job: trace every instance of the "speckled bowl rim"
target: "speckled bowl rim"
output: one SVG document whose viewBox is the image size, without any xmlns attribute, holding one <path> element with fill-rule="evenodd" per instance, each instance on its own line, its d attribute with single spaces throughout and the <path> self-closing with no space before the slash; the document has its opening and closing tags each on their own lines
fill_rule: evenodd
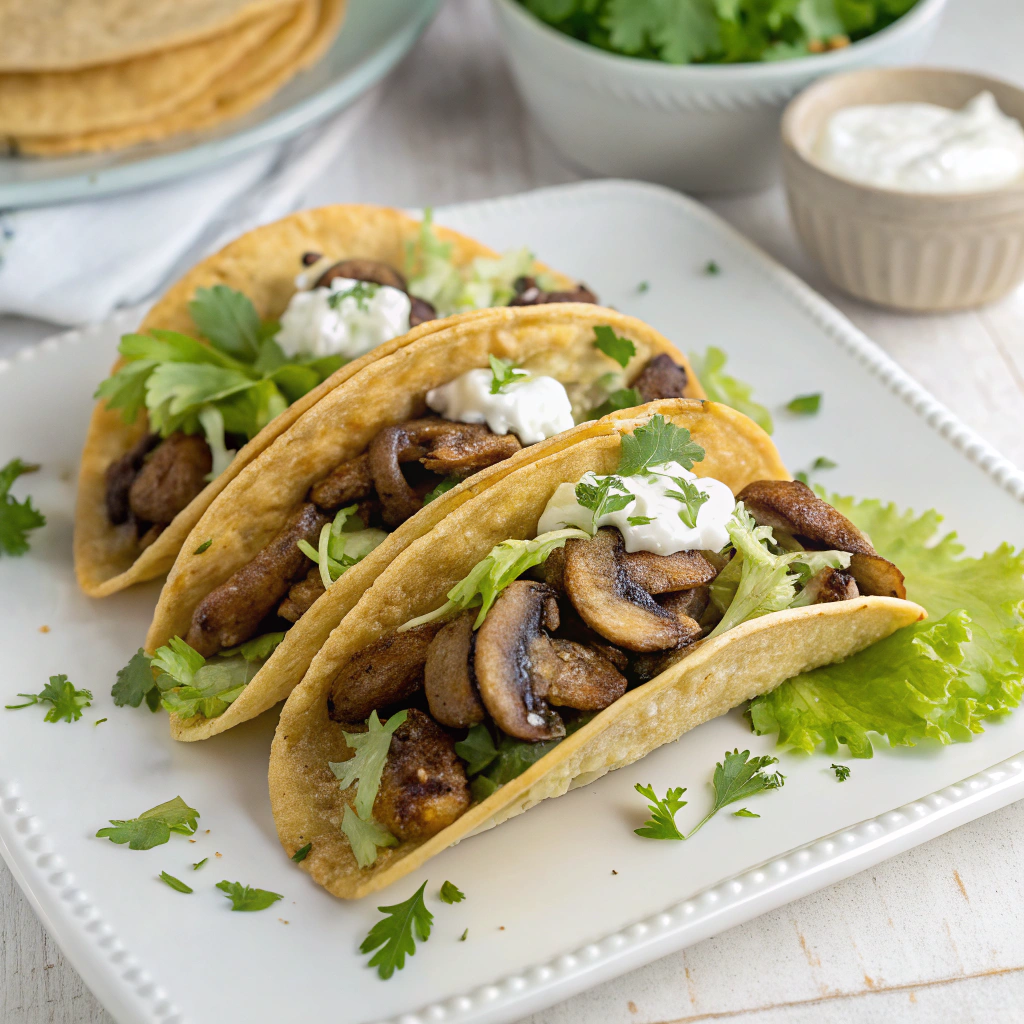
<svg viewBox="0 0 1024 1024">
<path fill-rule="evenodd" d="M 1009 202 L 1015 204 L 1024 198 L 1024 176 L 1002 187 L 969 192 L 929 193 L 914 192 L 882 187 L 846 178 L 831 170 L 812 155 L 813 140 L 807 140 L 798 132 L 797 123 L 805 108 L 822 94 L 853 78 L 888 77 L 922 74 L 970 80 L 978 84 L 979 89 L 996 87 L 1018 93 L 1024 104 L 1024 88 L 1005 79 L 972 71 L 923 65 L 895 67 L 873 67 L 854 69 L 818 80 L 799 93 L 786 105 L 780 127 L 780 134 L 784 156 L 784 174 L 788 177 L 790 172 L 786 165 L 789 159 L 795 160 L 830 189 L 843 189 L 850 198 L 860 197 L 871 201 L 876 207 L 890 202 L 899 204 L 904 212 L 916 207 L 923 213 L 931 214 L 950 207 L 963 208 L 965 204 L 989 207 Z"/>
<path fill-rule="evenodd" d="M 652 83 L 705 85 L 714 83 L 775 85 L 790 79 L 840 72 L 849 66 L 871 58 L 873 53 L 898 44 L 904 38 L 926 30 L 944 11 L 947 0 L 919 0 L 914 8 L 885 29 L 841 49 L 808 56 L 769 62 L 676 65 L 609 52 L 569 36 L 546 24 L 515 0 L 493 0 L 509 16 L 536 33 L 549 45 L 563 48 L 565 54 L 590 63 L 592 67 L 625 70 Z"/>
</svg>

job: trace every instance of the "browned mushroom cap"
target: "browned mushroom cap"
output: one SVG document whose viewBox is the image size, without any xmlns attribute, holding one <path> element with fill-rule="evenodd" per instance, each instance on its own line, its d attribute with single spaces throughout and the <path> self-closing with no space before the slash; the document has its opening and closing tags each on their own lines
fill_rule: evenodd
<svg viewBox="0 0 1024 1024">
<path fill-rule="evenodd" d="M 600 710 L 609 706 L 625 692 L 627 681 L 611 662 L 598 651 L 570 640 L 541 637 L 531 645 L 531 680 L 534 693 L 553 705 L 569 707 L 580 710 Z"/>
<path fill-rule="evenodd" d="M 850 570 L 863 594 L 907 598 L 903 575 L 895 565 L 878 555 L 865 535 L 843 515 L 799 481 L 764 481 L 752 482 L 737 495 L 757 523 L 791 535 L 808 547 L 841 550 L 853 554 Z"/>
<path fill-rule="evenodd" d="M 467 476 L 511 457 L 523 447 L 515 434 L 497 435 L 484 424 L 465 424 L 444 422 L 444 429 L 436 430 L 430 441 L 430 452 L 420 459 L 425 468 L 433 472 L 444 475 Z"/>
<path fill-rule="evenodd" d="M 442 625 L 439 621 L 418 626 L 404 632 L 388 634 L 366 647 L 349 660 L 334 679 L 328 703 L 330 717 L 336 721 L 362 724 L 373 712 L 407 699 L 422 687 L 423 671 L 430 643 Z"/>
<path fill-rule="evenodd" d="M 621 563 L 628 578 L 651 595 L 691 589 L 708 583 L 716 577 L 719 571 L 700 551 L 682 551 L 666 556 L 644 551 L 622 554 Z"/>
<path fill-rule="evenodd" d="M 453 739 L 421 710 L 409 709 L 406 720 L 393 734 L 373 811 L 375 818 L 400 840 L 422 840 L 436 834 L 460 817 L 469 807 L 471 800 L 465 768 L 455 753 Z"/>
<path fill-rule="evenodd" d="M 485 712 L 476 690 L 472 662 L 475 645 L 473 625 L 478 611 L 471 609 L 449 622 L 437 633 L 429 648 L 424 671 L 424 689 L 431 715 L 441 724 L 450 727 L 468 727 L 483 721 Z"/>
<path fill-rule="evenodd" d="M 687 374 L 685 369 L 674 362 L 668 354 L 663 353 L 651 358 L 631 386 L 639 393 L 642 403 L 663 399 L 680 397 L 684 395 L 687 382 Z"/>
<path fill-rule="evenodd" d="M 164 525 L 169 524 L 204 488 L 213 463 L 211 451 L 204 437 L 198 434 L 187 435 L 181 432 L 175 432 L 153 450 L 130 485 L 128 496 L 131 513 L 137 520 Z"/>
<path fill-rule="evenodd" d="M 519 580 L 509 584 L 495 602 L 477 633 L 474 667 L 480 696 L 488 712 L 501 730 L 518 739 L 535 742 L 560 738 L 566 734 L 562 720 L 532 688 L 534 646 L 550 644 L 542 629 L 555 629 L 558 625 L 558 612 L 553 592 L 542 583 Z"/>
<path fill-rule="evenodd" d="M 566 543 L 564 581 L 566 592 L 579 614 L 588 625 L 612 643 L 633 651 L 650 651 L 674 648 L 684 641 L 686 633 L 677 618 L 660 606 L 648 592 L 632 580 L 626 571 L 621 533 L 613 528 L 603 528 L 590 540 L 573 539 Z"/>
<path fill-rule="evenodd" d="M 422 323 L 434 320 L 438 318 L 434 306 L 425 300 L 410 294 L 409 296 L 411 305 L 410 312 L 410 328 L 417 326 Z"/>
<path fill-rule="evenodd" d="M 760 480 L 748 484 L 737 496 L 757 523 L 825 548 L 857 553 L 876 554 L 868 538 L 837 510 L 821 499 L 806 485 L 799 481 Z"/>
<path fill-rule="evenodd" d="M 345 460 L 326 477 L 313 485 L 309 493 L 309 499 L 324 511 L 334 511 L 353 502 L 366 498 L 373 492 L 374 484 L 370 469 L 368 453 L 364 453 L 354 458 Z"/>
<path fill-rule="evenodd" d="M 847 571 L 826 567 L 813 576 L 805 585 L 802 592 L 808 604 L 829 603 L 853 599 L 859 596 L 859 590 L 852 574 Z"/>
<path fill-rule="evenodd" d="M 344 278 L 387 286 L 407 292 L 407 283 L 400 273 L 388 264 L 379 261 L 355 258 L 341 261 L 330 266 L 322 273 L 315 283 L 314 287 L 328 287 L 335 278 Z"/>
<path fill-rule="evenodd" d="M 580 282 L 572 291 L 544 291 L 540 289 L 533 277 L 521 277 L 515 283 L 516 296 L 509 302 L 509 306 L 518 306 L 557 303 L 565 303 L 574 302 L 595 304 L 599 301 L 595 293 Z"/>
</svg>

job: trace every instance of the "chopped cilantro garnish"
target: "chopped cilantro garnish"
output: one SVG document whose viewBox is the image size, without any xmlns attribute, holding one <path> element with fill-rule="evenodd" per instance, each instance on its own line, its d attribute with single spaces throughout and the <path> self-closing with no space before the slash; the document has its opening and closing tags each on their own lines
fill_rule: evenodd
<svg viewBox="0 0 1024 1024">
<path fill-rule="evenodd" d="M 622 480 L 618 476 L 610 475 L 601 478 L 595 482 L 588 481 L 586 476 L 575 486 L 575 496 L 578 503 L 592 512 L 592 533 L 597 533 L 600 518 L 604 515 L 622 510 L 635 500 L 635 495 L 629 492 Z"/>
<path fill-rule="evenodd" d="M 750 811 L 745 807 L 733 812 L 732 816 L 750 818 L 760 818 L 759 814 Z"/>
<path fill-rule="evenodd" d="M 492 380 L 490 386 L 490 394 L 500 394 L 511 384 L 525 380 L 529 375 L 526 371 L 516 368 L 511 361 L 506 361 L 489 353 L 488 357 L 492 372 Z"/>
<path fill-rule="evenodd" d="M 111 689 L 111 693 L 115 706 L 124 706 L 139 707 L 144 698 L 154 712 L 159 706 L 159 691 L 156 687 L 156 682 L 152 669 L 152 658 L 140 647 L 124 668 L 118 670 L 115 683 Z"/>
<path fill-rule="evenodd" d="M 16 457 L 6 464 L 0 471 L 0 555 L 20 556 L 29 550 L 28 533 L 45 525 L 47 519 L 34 507 L 30 496 L 20 503 L 9 494 L 10 487 L 19 476 L 37 471 L 40 467 L 35 464 L 29 464 Z"/>
<path fill-rule="evenodd" d="M 709 260 L 705 265 L 702 272 L 707 276 L 717 276 L 721 273 L 721 269 L 718 263 L 713 260 Z"/>
<path fill-rule="evenodd" d="M 165 871 L 162 871 L 159 878 L 171 888 L 181 893 L 187 894 L 191 894 L 195 891 L 186 884 Z"/>
<path fill-rule="evenodd" d="M 671 477 L 679 490 L 669 490 L 665 492 L 667 496 L 678 500 L 683 506 L 679 511 L 679 517 L 687 527 L 692 529 L 696 527 L 697 516 L 702 505 L 709 500 L 710 495 L 701 489 L 693 482 L 682 477 Z"/>
<path fill-rule="evenodd" d="M 223 880 L 216 885 L 232 902 L 231 910 L 252 912 L 266 909 L 284 897 L 280 894 L 244 885 L 240 883 Z"/>
<path fill-rule="evenodd" d="M 636 352 L 636 346 L 631 340 L 617 335 L 610 325 L 599 325 L 594 328 L 595 339 L 594 343 L 596 348 L 617 362 L 620 366 L 625 367 Z"/>
<path fill-rule="evenodd" d="M 343 291 L 332 292 L 328 298 L 328 305 L 333 309 L 338 309 L 345 298 L 352 298 L 361 312 L 366 312 L 369 308 L 368 303 L 376 294 L 380 287 L 378 283 L 357 281 L 353 286 Z"/>
<path fill-rule="evenodd" d="M 630 526 L 639 526 L 648 525 L 656 520 L 652 517 L 641 515 L 627 516 L 627 520 Z"/>
<path fill-rule="evenodd" d="M 467 940 L 468 934 L 468 926 L 464 931 L 460 937 L 458 941 L 463 942 Z"/>
<path fill-rule="evenodd" d="M 812 465 L 812 470 L 818 470 L 836 468 L 838 463 L 825 456 L 818 456 Z"/>
<path fill-rule="evenodd" d="M 369 962 L 369 967 L 376 967 L 380 978 L 387 980 L 398 970 L 404 969 L 406 957 L 414 955 L 416 940 L 425 941 L 429 938 L 434 915 L 426 908 L 424 900 L 425 881 L 412 897 L 402 903 L 376 908 L 387 916 L 375 924 L 359 948 L 362 954 L 377 950 Z"/>
<path fill-rule="evenodd" d="M 200 816 L 198 811 L 188 806 L 178 795 L 173 799 L 144 812 L 137 818 L 125 820 L 110 820 L 111 827 L 102 828 L 95 835 L 100 838 L 107 838 L 115 844 L 127 844 L 131 850 L 145 850 L 168 842 L 172 832 L 184 835 L 193 835 L 197 829 L 197 820 Z"/>
<path fill-rule="evenodd" d="M 850 777 L 851 769 L 847 766 L 832 763 L 830 767 L 835 773 L 837 781 L 842 782 L 846 781 Z"/>
<path fill-rule="evenodd" d="M 821 393 L 812 393 L 795 397 L 787 403 L 786 407 L 789 411 L 799 415 L 812 415 L 818 413 L 820 406 L 822 397 Z"/>
<path fill-rule="evenodd" d="M 49 681 L 38 694 L 20 693 L 16 696 L 28 698 L 25 703 L 5 706 L 8 710 L 19 709 L 43 703 L 51 705 L 44 717 L 44 721 L 56 723 L 63 720 L 69 723 L 81 719 L 84 708 L 91 705 L 92 693 L 88 690 L 75 688 L 66 675 L 60 674 L 49 677 Z"/>
<path fill-rule="evenodd" d="M 649 290 L 650 286 L 649 281 L 643 281 L 638 284 L 637 288 L 637 292 L 641 294 L 645 293 Z"/>
<path fill-rule="evenodd" d="M 675 823 L 675 814 L 688 803 L 681 799 L 687 789 L 679 787 L 668 789 L 663 799 L 657 797 L 652 786 L 637 783 L 634 788 L 649 801 L 650 818 L 643 827 L 633 831 L 638 835 L 647 838 L 665 840 L 681 840 L 685 838 Z"/>
<path fill-rule="evenodd" d="M 443 884 L 440 890 L 439 897 L 442 901 L 448 904 L 454 904 L 462 901 L 466 898 L 464 893 L 456 886 L 451 882 L 446 880 Z"/>
<path fill-rule="evenodd" d="M 651 467 L 675 461 L 688 470 L 692 470 L 694 463 L 703 460 L 705 453 L 704 449 L 691 439 L 689 430 L 667 421 L 660 413 L 653 416 L 649 422 L 637 428 L 633 434 L 622 435 L 618 473 L 623 476 L 637 475 Z"/>
<path fill-rule="evenodd" d="M 197 555 L 201 554 L 208 550 L 213 542 L 211 537 L 201 543 L 195 550 L 193 554 Z"/>
<path fill-rule="evenodd" d="M 291 858 L 296 863 L 300 863 L 306 859 L 312 848 L 312 843 L 308 842 L 294 853 Z"/>
<path fill-rule="evenodd" d="M 206 857 L 201 860 L 201 861 L 193 863 L 192 866 L 193 871 L 197 871 L 207 863 L 210 858 Z"/>
</svg>

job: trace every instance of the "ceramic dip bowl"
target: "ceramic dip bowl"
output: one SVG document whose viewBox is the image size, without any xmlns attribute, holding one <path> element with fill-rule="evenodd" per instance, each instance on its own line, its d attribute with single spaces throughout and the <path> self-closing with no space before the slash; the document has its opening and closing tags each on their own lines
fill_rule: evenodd
<svg viewBox="0 0 1024 1024">
<path fill-rule="evenodd" d="M 985 89 L 992 93 L 1003 113 L 1024 123 L 1024 90 L 1006 82 L 973 73 L 927 68 L 861 70 L 817 82 L 790 103 L 782 120 L 784 178 L 791 215 L 804 246 L 839 288 L 869 302 L 905 311 L 938 312 L 979 306 L 1004 296 L 1024 280 L 1024 176 L 1003 187 L 976 192 L 924 193 L 881 188 L 845 179 L 821 164 L 815 152 L 831 114 L 854 105 L 921 101 L 957 110 Z"/>
</svg>

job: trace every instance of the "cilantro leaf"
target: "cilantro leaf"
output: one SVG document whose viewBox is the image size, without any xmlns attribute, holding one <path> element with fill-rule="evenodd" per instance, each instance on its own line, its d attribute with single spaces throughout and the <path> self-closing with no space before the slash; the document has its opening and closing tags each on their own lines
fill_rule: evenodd
<svg viewBox="0 0 1024 1024">
<path fill-rule="evenodd" d="M 165 871 L 162 871 L 159 878 L 171 888 L 181 893 L 187 894 L 191 894 L 195 891 L 186 884 Z"/>
<path fill-rule="evenodd" d="M 116 681 L 112 687 L 111 693 L 115 706 L 129 706 L 137 708 L 151 691 L 156 690 L 156 683 L 152 668 L 152 660 L 143 648 L 139 648 L 125 667 L 119 670 L 116 675 Z"/>
<path fill-rule="evenodd" d="M 749 713 L 756 732 L 779 732 L 779 741 L 810 752 L 820 745 L 832 755 L 843 742 L 855 757 L 872 757 L 871 732 L 885 737 L 891 746 L 910 745 L 930 737 L 942 743 L 967 741 L 983 730 L 986 719 L 1001 717 L 1020 704 L 1024 674 L 1024 552 L 1006 544 L 978 558 L 963 557 L 963 548 L 953 533 L 937 539 L 941 518 L 933 509 L 919 515 L 880 502 L 832 496 L 830 502 L 870 536 L 880 554 L 896 563 L 905 574 L 908 597 L 926 607 L 930 620 L 906 628 L 841 663 L 803 674 L 752 702 Z"/>
<path fill-rule="evenodd" d="M 837 781 L 842 782 L 846 781 L 850 777 L 851 769 L 847 766 L 832 763 L 830 767 L 835 773 Z"/>
<path fill-rule="evenodd" d="M 328 299 L 328 305 L 333 309 L 338 309 L 346 298 L 352 298 L 359 310 L 364 312 L 369 310 L 369 301 L 376 295 L 380 288 L 380 284 L 373 282 L 357 281 L 347 290 L 332 292 Z"/>
<path fill-rule="evenodd" d="M 696 375 L 710 400 L 730 406 L 752 419 L 770 435 L 773 430 L 772 417 L 767 409 L 752 399 L 752 387 L 736 378 L 729 376 L 723 372 L 727 359 L 725 353 L 717 347 L 709 347 L 703 357 L 691 352 L 690 359 Z"/>
<path fill-rule="evenodd" d="M 299 848 L 292 856 L 291 859 L 296 863 L 300 863 L 306 859 L 312 848 L 312 843 L 310 842 Z"/>
<path fill-rule="evenodd" d="M 20 556 L 29 550 L 28 533 L 45 525 L 46 517 L 32 506 L 32 500 L 29 496 L 22 502 L 16 501 L 9 493 L 11 486 L 20 475 L 37 471 L 40 467 L 35 464 L 26 463 L 19 458 L 14 458 L 0 470 L 0 555 Z"/>
<path fill-rule="evenodd" d="M 689 430 L 667 421 L 660 413 L 655 415 L 645 424 L 639 427 L 631 434 L 624 434 L 621 439 L 621 449 L 618 472 L 622 476 L 636 475 L 652 467 L 676 461 L 687 470 L 692 470 L 694 463 L 703 460 L 705 453 L 704 449 L 691 439 Z"/>
<path fill-rule="evenodd" d="M 512 384 L 526 379 L 530 375 L 525 371 L 517 368 L 510 362 L 490 354 L 488 356 L 492 372 L 492 380 L 490 386 L 490 394 L 494 395 L 504 392 L 505 388 Z"/>
<path fill-rule="evenodd" d="M 193 863 L 192 866 L 193 871 L 197 871 L 207 863 L 210 858 L 206 857 L 201 860 L 201 861 Z"/>
<path fill-rule="evenodd" d="M 380 978 L 387 980 L 398 970 L 404 969 L 406 957 L 414 955 L 416 940 L 428 941 L 434 916 L 425 906 L 424 899 L 425 881 L 412 897 L 402 903 L 388 906 L 378 906 L 378 910 L 387 916 L 375 924 L 360 946 L 360 952 L 365 953 L 377 950 L 369 962 L 369 967 L 376 967 Z"/>
<path fill-rule="evenodd" d="M 544 562 L 552 551 L 563 546 L 567 539 L 590 539 L 590 534 L 580 529 L 567 528 L 542 534 L 533 540 L 510 539 L 495 546 L 488 555 L 473 568 L 468 575 L 448 592 L 446 603 L 434 611 L 408 621 L 398 629 L 403 631 L 424 623 L 447 617 L 455 612 L 479 606 L 480 610 L 473 626 L 476 630 L 483 622 L 487 613 L 503 589 L 529 569 Z"/>
<path fill-rule="evenodd" d="M 675 814 L 688 802 L 681 799 L 686 790 L 680 787 L 668 789 L 663 799 L 657 797 L 651 785 L 646 786 L 637 783 L 634 788 L 649 801 L 650 818 L 643 827 L 634 830 L 635 834 L 645 838 L 665 840 L 682 840 L 686 838 L 680 831 L 675 822 Z"/>
<path fill-rule="evenodd" d="M 815 414 L 819 411 L 822 397 L 821 393 L 812 393 L 795 397 L 787 403 L 786 407 L 789 411 L 799 415 L 811 415 Z"/>
<path fill-rule="evenodd" d="M 455 743 L 454 748 L 456 753 L 466 764 L 467 774 L 471 776 L 478 774 L 488 767 L 498 756 L 498 750 L 495 746 L 489 730 L 483 722 L 470 727 L 465 738 Z"/>
<path fill-rule="evenodd" d="M 280 894 L 257 888 L 252 888 L 241 883 L 224 880 L 216 884 L 216 888 L 222 891 L 232 902 L 231 910 L 251 912 L 260 911 L 268 908 L 274 903 L 284 897 Z"/>
<path fill-rule="evenodd" d="M 616 411 L 635 407 L 643 404 L 643 399 L 638 390 L 634 388 L 623 388 L 614 391 L 609 394 L 605 401 L 591 410 L 587 414 L 587 419 L 597 419 Z"/>
<path fill-rule="evenodd" d="M 599 325 L 594 327 L 595 347 L 618 363 L 624 369 L 636 352 L 636 345 L 631 340 L 616 335 L 613 329 L 608 325 Z"/>
<path fill-rule="evenodd" d="M 656 520 L 652 517 L 641 515 L 634 515 L 627 518 L 628 523 L 633 526 L 637 526 L 648 525 Z"/>
<path fill-rule="evenodd" d="M 750 811 L 745 807 L 733 812 L 732 816 L 750 818 L 760 818 L 759 814 Z"/>
<path fill-rule="evenodd" d="M 575 487 L 575 496 L 578 504 L 592 512 L 592 523 L 591 532 L 596 534 L 602 516 L 624 509 L 635 500 L 635 496 L 626 487 L 621 479 L 613 475 L 596 478 L 589 472 Z"/>
<path fill-rule="evenodd" d="M 677 484 L 679 491 L 667 490 L 664 494 L 681 502 L 684 507 L 678 512 L 679 517 L 687 527 L 692 529 L 696 527 L 696 522 L 699 511 L 703 504 L 709 500 L 710 495 L 698 487 L 694 482 L 681 477 L 672 477 L 673 481 Z"/>
<path fill-rule="evenodd" d="M 247 361 L 255 360 L 258 352 L 260 336 L 260 318 L 251 301 L 242 293 L 222 284 L 197 289 L 193 300 L 189 304 L 189 312 L 198 330 L 215 346 L 222 351 Z"/>
<path fill-rule="evenodd" d="M 812 465 L 812 470 L 819 470 L 835 468 L 837 467 L 837 463 L 831 459 L 825 456 L 817 456 Z"/>
<path fill-rule="evenodd" d="M 705 265 L 702 272 L 707 276 L 717 276 L 721 273 L 721 269 L 718 263 L 713 260 L 709 260 Z"/>
<path fill-rule="evenodd" d="M 210 548 L 213 542 L 211 537 L 204 541 L 194 550 L 193 554 L 198 555 L 203 553 Z"/>
<path fill-rule="evenodd" d="M 379 788 L 381 776 L 390 748 L 392 734 L 407 720 L 408 714 L 404 709 L 392 715 L 382 725 L 375 709 L 367 720 L 367 731 L 362 733 L 343 733 L 348 746 L 355 751 L 354 756 L 343 762 L 328 762 L 329 767 L 339 781 L 340 789 L 346 789 L 358 780 L 355 807 L 357 813 L 364 822 L 369 820 Z"/>
<path fill-rule="evenodd" d="M 639 294 L 643 294 L 649 291 L 650 285 L 648 281 L 641 281 L 637 286 L 636 290 Z"/>
<path fill-rule="evenodd" d="M 340 830 L 348 839 L 354 856 L 359 867 L 363 868 L 371 866 L 376 862 L 379 848 L 398 846 L 398 839 L 369 815 L 365 820 L 350 806 L 346 804 Z"/>
<path fill-rule="evenodd" d="M 713 777 L 714 801 L 712 808 L 689 832 L 685 838 L 690 838 L 723 807 L 769 790 L 781 788 L 786 778 L 780 773 L 766 774 L 764 770 L 778 763 L 778 759 L 769 755 L 761 755 L 751 758 L 749 751 L 738 752 L 738 748 L 731 752 L 726 752 L 723 761 L 716 764 Z"/>
<path fill-rule="evenodd" d="M 451 882 L 446 880 L 443 884 L 440 890 L 439 897 L 442 901 L 448 904 L 454 904 L 462 901 L 466 898 L 464 893 L 456 886 Z"/>
<path fill-rule="evenodd" d="M 200 816 L 198 811 L 188 806 L 178 795 L 173 799 L 144 812 L 136 818 L 125 820 L 110 820 L 110 827 L 100 829 L 95 835 L 100 838 L 107 838 L 117 844 L 128 844 L 131 850 L 145 850 L 168 842 L 172 832 L 184 835 L 193 835 L 197 829 L 197 820 Z"/>
<path fill-rule="evenodd" d="M 47 702 L 50 706 L 44 717 L 45 721 L 53 723 L 64 721 L 69 723 L 81 719 L 84 708 L 91 705 L 92 693 L 88 690 L 80 690 L 75 688 L 66 675 L 60 674 L 49 677 L 48 684 L 37 694 L 20 693 L 16 696 L 28 698 L 25 704 L 5 705 L 8 710 L 19 709 Z"/>
</svg>

